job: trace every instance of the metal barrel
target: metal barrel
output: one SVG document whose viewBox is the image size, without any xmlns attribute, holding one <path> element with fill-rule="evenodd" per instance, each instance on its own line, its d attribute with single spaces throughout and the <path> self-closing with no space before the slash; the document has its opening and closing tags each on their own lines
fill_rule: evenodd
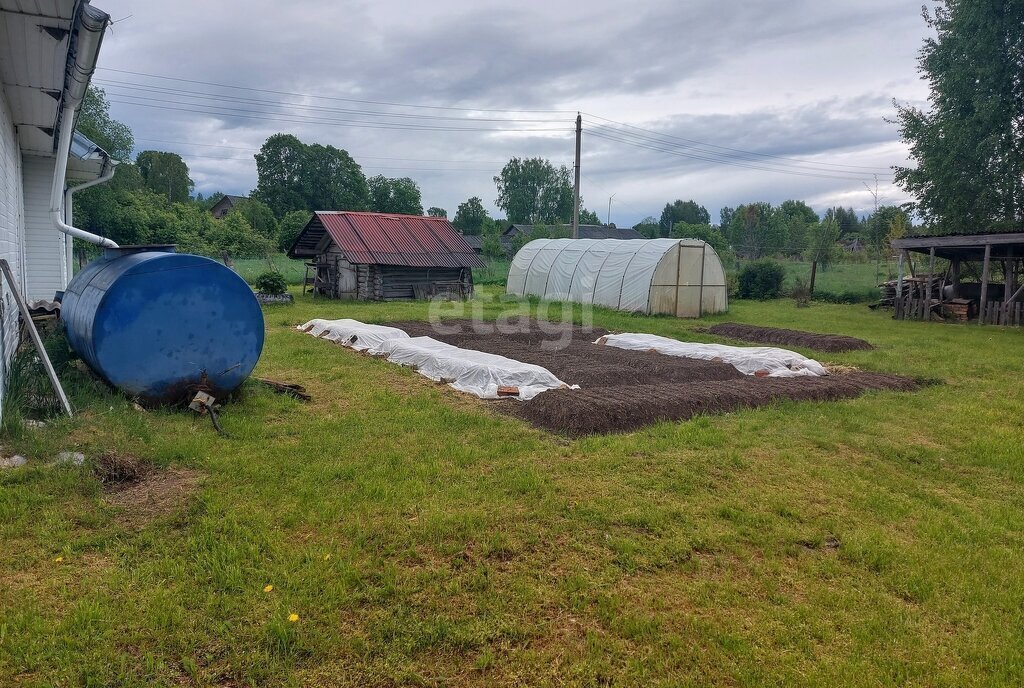
<svg viewBox="0 0 1024 688">
<path fill-rule="evenodd" d="M 176 253 L 173 246 L 145 246 L 106 249 L 104 256 L 83 268 L 69 284 L 62 297 L 61 314 L 69 344 L 102 379 L 148 405 L 177 404 L 189 401 L 199 390 L 221 399 L 235 390 L 252 372 L 262 352 L 265 332 L 262 311 L 251 288 L 235 272 L 207 257 Z"/>
</svg>

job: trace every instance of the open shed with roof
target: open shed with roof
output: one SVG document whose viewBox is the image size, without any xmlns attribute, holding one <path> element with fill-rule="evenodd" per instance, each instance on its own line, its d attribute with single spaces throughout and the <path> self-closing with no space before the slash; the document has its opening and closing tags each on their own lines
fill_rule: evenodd
<svg viewBox="0 0 1024 688">
<path fill-rule="evenodd" d="M 306 271 L 312 273 L 313 294 L 341 299 L 390 300 L 435 298 L 468 298 L 473 292 L 472 269 L 484 265 L 464 237 L 444 218 L 436 217 L 341 211 L 316 211 L 287 254 L 293 258 L 310 259 Z"/>
<path fill-rule="evenodd" d="M 725 271 L 715 250 L 703 241 L 692 239 L 621 240 L 615 239 L 539 239 L 526 244 L 516 255 L 511 264 L 507 284 L 507 294 L 521 296 L 534 296 L 553 301 L 567 301 L 598 305 L 625 311 L 692 317 L 725 312 L 728 308 L 728 292 Z"/>
<path fill-rule="evenodd" d="M 937 318 L 1002 325 L 1021 325 L 1024 321 L 1024 286 L 1020 285 L 1024 256 L 1024 232 L 991 234 L 923 236 L 901 238 L 892 242 L 892 247 L 899 252 L 898 275 L 893 301 L 896 318 L 926 320 Z M 919 254 L 916 265 L 911 254 Z"/>
</svg>

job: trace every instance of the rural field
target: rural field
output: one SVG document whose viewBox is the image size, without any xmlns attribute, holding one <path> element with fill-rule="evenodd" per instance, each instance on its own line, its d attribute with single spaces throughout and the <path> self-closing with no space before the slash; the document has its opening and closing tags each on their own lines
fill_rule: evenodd
<svg viewBox="0 0 1024 688">
<path fill-rule="evenodd" d="M 799 350 L 824 362 L 913 377 L 922 384 L 916 392 L 877 392 L 838 402 L 787 402 L 616 434 L 572 438 L 546 432 L 404 369 L 297 332 L 295 326 L 316 317 L 384 322 L 428 319 L 428 303 L 335 303 L 297 295 L 295 305 L 266 307 L 267 344 L 256 374 L 305 386 L 313 401 L 304 403 L 249 382 L 240 401 L 223 407 L 221 437 L 206 419 L 183 412 L 143 411 L 70 367 L 66 378 L 81 415 L 12 438 L 4 451 L 28 456 L 29 467 L 0 474 L 0 605 L 0 685 L 38 686 L 690 685 L 1020 685 L 1024 680 L 1024 467 L 1021 333 L 1000 328 L 899 322 L 863 306 L 734 301 L 728 315 L 691 321 L 596 310 L 593 326 L 698 341 L 724 341 L 693 329 L 727 321 L 847 334 L 866 339 L 877 348 L 832 355 Z M 443 316 L 495 319 L 513 307 L 489 287 L 464 312 L 446 305 Z M 65 449 L 86 454 L 83 466 L 46 464 Z M 531 314 L 558 318 L 562 307 L 532 303 Z"/>
<path fill-rule="evenodd" d="M 878 282 L 888 279 L 893 266 L 882 263 L 879 276 L 874 262 L 841 261 L 817 272 L 816 287 L 818 292 L 861 301 L 878 300 Z M 271 269 L 279 271 L 289 284 L 300 285 L 305 274 L 304 261 L 290 259 L 283 254 L 277 253 L 267 258 L 253 259 L 240 259 L 235 261 L 236 272 L 250 282 L 261 273 Z M 493 259 L 488 258 L 485 267 L 474 273 L 474 280 L 477 284 L 490 285 L 504 285 L 508 273 L 510 260 L 502 258 Z M 786 270 L 785 288 L 787 292 L 793 287 L 794 282 L 798 277 L 808 283 L 812 265 L 807 261 L 785 260 L 780 262 Z M 734 265 L 726 265 L 727 271 L 731 273 L 737 272 Z"/>
</svg>

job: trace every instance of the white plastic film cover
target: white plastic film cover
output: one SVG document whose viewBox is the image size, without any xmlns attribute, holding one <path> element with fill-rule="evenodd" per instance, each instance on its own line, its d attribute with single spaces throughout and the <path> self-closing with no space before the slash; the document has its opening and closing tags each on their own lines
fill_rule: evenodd
<svg viewBox="0 0 1024 688">
<path fill-rule="evenodd" d="M 585 247 L 579 261 L 574 269 L 574 274 L 571 281 L 568 299 L 575 302 L 584 303 L 592 303 L 598 275 L 604 263 L 611 251 L 602 244 L 596 244 L 589 247 Z"/>
<path fill-rule="evenodd" d="M 541 239 L 530 242 L 517 252 L 511 264 L 506 285 L 506 293 L 511 295 L 522 296 L 528 295 L 525 289 L 527 275 L 532 261 L 541 250 L 550 240 L 546 239 Z"/>
<path fill-rule="evenodd" d="M 372 354 L 379 354 L 384 342 L 394 339 L 409 339 L 409 335 L 405 331 L 396 328 L 378 325 L 366 324 L 356 320 L 348 319 L 329 320 L 323 319 L 314 319 L 298 327 L 299 330 L 310 334 L 315 337 L 338 343 L 358 351 L 366 351 Z"/>
<path fill-rule="evenodd" d="M 595 343 L 629 350 L 652 351 L 667 355 L 694 359 L 726 362 L 746 375 L 763 375 L 772 377 L 823 376 L 829 374 L 821 364 L 792 351 L 771 347 L 744 347 L 686 342 L 650 334 L 626 333 L 607 335 L 598 339 Z"/>
<path fill-rule="evenodd" d="M 552 240 L 537 252 L 530 265 L 526 276 L 525 289 L 525 294 L 544 296 L 549 282 L 550 269 L 561 249 L 561 240 Z"/>
<path fill-rule="evenodd" d="M 526 244 L 512 260 L 507 283 L 507 293 L 520 296 L 533 295 L 549 300 L 564 300 L 594 304 L 627 311 L 651 313 L 651 285 L 659 264 L 679 244 L 704 247 L 703 243 L 696 240 L 665 239 L 637 240 L 541 239 Z M 724 276 L 717 255 L 707 246 L 706 262 L 716 267 L 705 272 L 714 279 Z M 701 281 L 700 255 L 691 274 L 686 274 L 682 283 L 699 285 Z M 721 302 L 724 311 L 726 301 L 711 299 L 712 304 Z"/>
<path fill-rule="evenodd" d="M 496 355 L 460 348 L 426 337 L 396 338 L 383 342 L 381 349 L 388 361 L 415 368 L 419 373 L 435 381 L 445 381 L 454 389 L 485 399 L 498 399 L 498 387 L 516 387 L 519 391 L 518 400 L 528 400 L 547 390 L 569 387 L 545 368 Z"/>
<path fill-rule="evenodd" d="M 618 308 L 625 311 L 641 312 L 650 313 L 650 291 L 655 272 L 663 256 L 670 251 L 677 242 L 673 240 L 666 241 L 656 240 L 635 240 L 641 246 L 633 255 L 630 262 L 625 269 Z"/>
<path fill-rule="evenodd" d="M 569 300 L 570 289 L 578 264 L 586 251 L 585 247 L 574 242 L 565 245 L 556 255 L 554 261 L 549 269 L 548 278 L 545 287 L 545 294 L 547 299 L 555 301 L 562 301 Z"/>
</svg>

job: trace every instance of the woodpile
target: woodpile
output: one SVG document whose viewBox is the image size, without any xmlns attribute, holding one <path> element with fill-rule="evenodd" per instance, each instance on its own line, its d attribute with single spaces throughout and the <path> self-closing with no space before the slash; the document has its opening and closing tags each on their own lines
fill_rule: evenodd
<svg viewBox="0 0 1024 688">
<path fill-rule="evenodd" d="M 904 277 L 901 294 L 897 294 L 899 284 L 897 280 L 890 280 L 879 285 L 880 295 L 880 306 L 887 307 L 894 307 L 898 298 L 907 299 L 912 295 L 917 298 L 922 298 L 928 281 L 927 277 Z M 940 299 L 940 279 L 932 277 L 931 299 Z"/>
</svg>

